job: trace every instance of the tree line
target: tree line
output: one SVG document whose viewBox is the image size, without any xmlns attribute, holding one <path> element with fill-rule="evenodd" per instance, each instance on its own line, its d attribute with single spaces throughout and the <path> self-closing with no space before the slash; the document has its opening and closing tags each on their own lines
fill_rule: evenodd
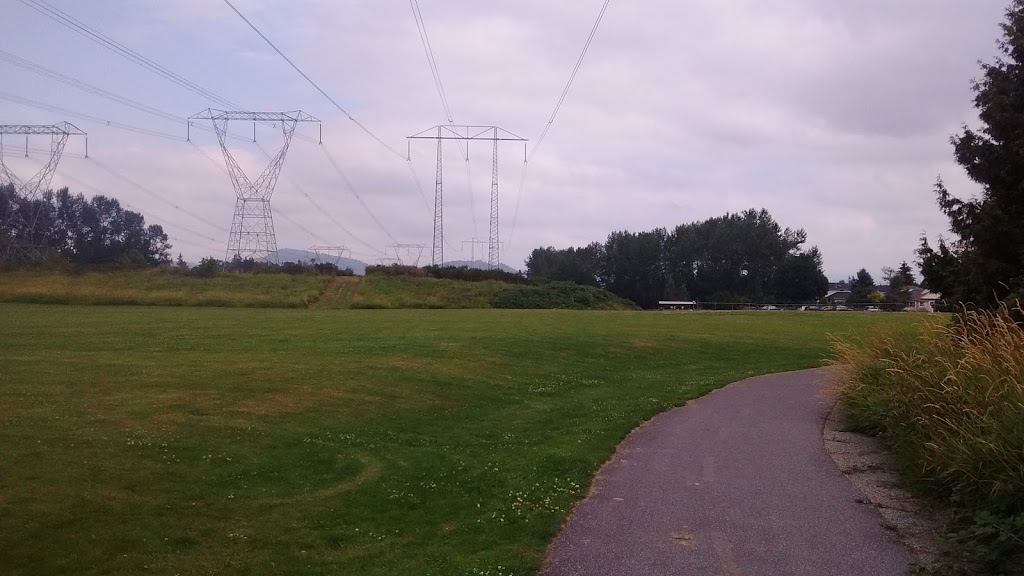
<svg viewBox="0 0 1024 576">
<path fill-rule="evenodd" d="M 917 252 L 925 286 L 954 302 L 967 303 L 989 308 L 1004 304 L 1012 308 L 1024 300 L 1024 155 L 1024 124 L 1020 121 L 1024 106 L 1024 2 L 1015 0 L 1007 11 L 1007 19 L 1003 26 L 1003 37 L 999 43 L 1001 57 L 991 64 L 982 64 L 983 77 L 973 82 L 975 104 L 982 126 L 977 130 L 965 127 L 951 139 L 955 160 L 981 189 L 979 196 L 963 199 L 955 196 L 939 178 L 935 186 L 938 206 L 948 219 L 954 238 L 939 237 L 934 245 L 923 235 Z"/>
<path fill-rule="evenodd" d="M 0 187 L 0 255 L 28 249 L 40 252 L 45 257 L 56 257 L 75 265 L 155 265 L 170 262 L 171 243 L 160 225 L 147 225 L 143 216 L 136 212 L 124 209 L 116 199 L 100 195 L 87 199 L 81 194 L 74 195 L 66 188 L 46 192 L 34 200 L 26 200 L 18 195 L 14 186 L 9 184 Z"/>
<path fill-rule="evenodd" d="M 803 229 L 782 228 L 766 210 L 751 210 L 681 225 L 670 231 L 662 228 L 644 232 L 615 231 L 603 243 L 595 242 L 587 246 L 562 249 L 546 247 L 534 249 L 525 263 L 530 279 L 574 282 L 603 288 L 644 308 L 655 308 L 660 300 L 694 300 L 703 302 L 811 304 L 828 291 L 828 281 L 823 271 L 822 255 L 817 247 L 803 248 L 807 238 Z"/>
</svg>

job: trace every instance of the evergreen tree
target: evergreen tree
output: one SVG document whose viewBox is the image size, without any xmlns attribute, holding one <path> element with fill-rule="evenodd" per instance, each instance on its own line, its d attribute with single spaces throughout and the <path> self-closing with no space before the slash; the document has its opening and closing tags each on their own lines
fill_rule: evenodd
<svg viewBox="0 0 1024 576">
<path fill-rule="evenodd" d="M 1020 152 L 1024 147 L 1024 124 L 1020 121 L 1024 112 L 1024 0 L 1013 0 L 1007 11 L 999 45 L 1001 56 L 994 63 L 982 65 L 983 78 L 973 83 L 974 101 L 983 126 L 977 130 L 967 127 L 951 139 L 955 152 L 955 159 L 981 188 L 980 197 L 964 200 L 953 195 L 939 179 L 935 187 L 939 207 L 948 218 L 955 238 L 947 241 L 941 237 L 934 249 L 923 236 L 918 252 L 926 286 L 952 300 L 990 307 L 1024 289 L 1024 157 Z"/>
<path fill-rule="evenodd" d="M 861 269 L 850 283 L 850 290 L 851 294 L 847 302 L 853 304 L 862 304 L 871 303 L 870 294 L 875 291 L 874 282 L 873 278 L 865 269 Z"/>
<path fill-rule="evenodd" d="M 911 295 L 911 287 L 915 286 L 916 280 L 912 271 L 908 263 L 904 261 L 898 268 L 883 268 L 883 277 L 888 285 L 887 289 L 884 295 L 884 302 L 891 305 L 896 309 L 896 305 L 906 305 L 910 303 Z"/>
</svg>

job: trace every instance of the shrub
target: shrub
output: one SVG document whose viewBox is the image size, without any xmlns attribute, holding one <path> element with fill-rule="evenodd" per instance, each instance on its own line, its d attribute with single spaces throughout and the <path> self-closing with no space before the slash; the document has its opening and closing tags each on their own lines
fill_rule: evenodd
<svg viewBox="0 0 1024 576">
<path fill-rule="evenodd" d="M 381 265 L 371 266 L 367 266 L 365 272 L 365 276 L 400 276 L 425 277 L 429 275 L 425 269 L 414 266 L 407 266 L 396 264 L 388 266 Z"/>
<path fill-rule="evenodd" d="M 636 309 L 635 305 L 608 292 L 593 287 L 579 285 L 567 282 L 552 282 L 537 286 L 512 286 L 495 292 L 491 298 L 491 306 L 495 308 L 518 309 L 574 309 L 578 310 L 591 309 L 620 310 Z"/>
<path fill-rule="evenodd" d="M 430 276 L 437 278 L 476 282 L 494 280 L 512 284 L 526 284 L 530 282 L 523 274 L 508 272 L 503 270 L 495 269 L 489 270 L 476 268 L 448 266 L 441 267 L 437 266 L 428 266 L 425 269 Z"/>
<path fill-rule="evenodd" d="M 994 312 L 964 310 L 948 325 L 929 325 L 916 334 L 884 335 L 860 344 L 838 343 L 834 347 L 842 376 L 840 394 L 850 423 L 860 431 L 879 435 L 890 447 L 911 483 L 925 494 L 943 500 L 954 508 L 953 539 L 965 547 L 974 559 L 994 571 L 1024 570 L 1024 331 L 1006 307 Z"/>
</svg>

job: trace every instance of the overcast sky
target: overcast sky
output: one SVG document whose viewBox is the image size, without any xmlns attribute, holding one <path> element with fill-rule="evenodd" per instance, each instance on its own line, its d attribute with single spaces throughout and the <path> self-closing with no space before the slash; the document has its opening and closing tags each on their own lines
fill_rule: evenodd
<svg viewBox="0 0 1024 576">
<path fill-rule="evenodd" d="M 978 75 L 978 60 L 992 61 L 1006 0 L 645 0 L 613 0 L 568 98 L 542 146 L 530 162 L 522 197 L 518 196 L 523 146 L 504 143 L 500 155 L 502 261 L 518 268 L 533 247 L 583 245 L 615 231 L 667 227 L 749 208 L 767 208 L 783 226 L 807 229 L 809 244 L 820 246 L 829 278 L 842 280 L 863 266 L 877 276 L 881 267 L 912 259 L 919 235 L 945 233 L 947 225 L 935 205 L 932 184 L 940 174 L 961 197 L 976 191 L 953 161 L 948 139 L 963 122 L 976 123 L 969 82 Z M 386 150 L 313 89 L 219 0 L 48 0 L 56 7 L 217 95 L 250 110 L 304 110 L 323 120 L 323 150 L 319 150 L 317 125 L 299 126 L 306 139 L 293 141 L 273 202 L 279 247 L 306 248 L 314 244 L 343 244 L 371 264 L 390 243 L 431 243 L 435 149 L 430 141 L 414 142 L 411 159 L 422 193 L 404 159 L 407 136 L 446 121 L 407 0 L 234 0 L 241 10 L 355 118 L 404 157 Z M 53 123 L 67 119 L 89 133 L 89 160 L 80 141 L 71 141 L 53 183 L 90 194 L 97 190 L 116 197 L 164 227 L 186 259 L 223 254 L 235 200 L 216 139 L 211 132 L 192 130 L 193 145 L 183 141 L 187 126 L 115 103 L 0 60 L 0 124 Z M 602 0 L 419 0 L 456 123 L 495 124 L 534 141 L 540 135 L 600 8 Z M 0 0 L 0 50 L 182 118 L 216 104 L 116 55 L 15 0 Z M 454 144 L 444 151 L 446 259 L 469 258 L 461 241 L 487 236 L 491 150 L 483 143 L 471 148 L 470 173 Z M 24 140 L 7 138 L 4 159 L 23 174 L 39 168 L 46 159 L 34 150 L 24 159 Z M 238 160 L 255 177 L 266 162 L 259 150 L 241 139 L 233 143 Z M 281 144 L 272 127 L 264 127 L 257 139 L 268 150 Z M 328 161 L 335 158 L 379 226 Z M 118 129 L 96 119 L 145 128 L 173 138 Z M 12 97 L 63 108 L 68 113 L 12 103 Z M 251 140 L 252 126 L 239 124 L 231 130 Z M 33 149 L 49 146 L 42 139 L 29 142 Z"/>
</svg>

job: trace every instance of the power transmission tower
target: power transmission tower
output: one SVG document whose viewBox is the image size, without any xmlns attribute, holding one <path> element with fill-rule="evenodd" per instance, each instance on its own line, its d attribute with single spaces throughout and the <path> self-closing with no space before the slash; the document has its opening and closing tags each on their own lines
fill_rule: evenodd
<svg viewBox="0 0 1024 576">
<path fill-rule="evenodd" d="M 498 147 L 497 130 L 496 126 L 493 130 L 492 176 L 490 204 L 489 240 L 488 253 L 488 265 L 489 269 L 496 269 L 500 267 L 499 215 L 498 188 Z"/>
<path fill-rule="evenodd" d="M 49 188 L 54 173 L 59 163 L 69 136 L 85 136 L 85 156 L 88 157 L 88 142 L 86 133 L 66 121 L 53 125 L 0 125 L 0 185 L 12 185 L 15 191 L 14 204 L 2 223 L 3 227 L 0 231 L 0 262 L 9 262 L 17 260 L 39 260 L 42 256 L 42 243 L 37 237 L 35 229 L 38 222 L 40 209 L 38 205 L 32 210 L 32 203 L 38 201 Z M 35 135 L 50 135 L 50 153 L 48 161 L 37 173 L 27 180 L 20 179 L 4 160 L 3 135 L 25 135 L 25 156 L 28 157 L 28 147 L 29 137 Z M 26 214 L 24 209 L 17 209 L 22 205 L 30 207 L 32 213 Z"/>
<path fill-rule="evenodd" d="M 493 142 L 491 199 L 490 212 L 490 233 L 488 243 L 488 268 L 499 268 L 500 244 L 498 239 L 499 221 L 499 206 L 497 173 L 498 159 L 498 143 L 502 141 L 524 142 L 524 160 L 526 155 L 526 144 L 527 140 L 497 126 L 447 124 L 436 126 L 408 137 L 409 140 L 419 139 L 437 140 L 437 159 L 435 188 L 434 231 L 432 261 L 434 265 L 443 264 L 443 207 L 442 142 L 446 140 L 464 141 L 468 161 L 468 149 L 470 141 L 479 140 Z M 411 143 L 407 157 L 411 160 Z"/>
<path fill-rule="evenodd" d="M 195 120 L 210 120 L 216 132 L 236 196 L 236 204 L 225 257 L 228 262 L 234 257 L 249 258 L 259 261 L 278 263 L 277 246 L 270 201 L 292 138 L 299 122 L 321 122 L 312 116 L 301 111 L 275 112 L 228 111 L 209 109 L 189 117 L 189 129 Z M 256 141 L 256 123 L 268 123 L 280 127 L 284 144 L 258 178 L 254 181 L 247 177 L 232 155 L 227 146 L 228 124 L 232 120 L 253 121 L 253 141 Z"/>
<path fill-rule="evenodd" d="M 489 245 L 489 240 L 485 240 L 473 237 L 471 240 L 465 240 L 461 243 L 464 251 L 466 245 L 469 245 L 471 250 L 470 262 L 476 261 L 476 247 Z M 481 250 L 481 254 L 484 252 Z"/>
<path fill-rule="evenodd" d="M 481 248 L 481 259 L 485 251 L 490 255 L 492 246 L 504 244 L 503 242 L 495 242 L 490 238 L 486 240 L 477 238 L 472 238 L 474 239 L 462 241 L 463 251 L 466 245 L 469 245 L 471 249 L 471 253 L 470 262 L 476 262 L 476 246 L 487 247 L 485 248 Z M 487 269 L 496 269 L 500 267 L 500 264 L 495 265 L 488 261 Z"/>
<path fill-rule="evenodd" d="M 386 247 L 386 253 L 389 249 L 393 254 L 394 259 L 401 265 L 409 265 L 419 267 L 420 260 L 426 247 L 424 244 L 406 244 L 399 243 Z"/>
<path fill-rule="evenodd" d="M 318 263 L 331 263 L 337 266 L 340 264 L 341 259 L 346 257 L 346 254 L 351 255 L 351 250 L 344 246 L 331 246 L 315 245 L 308 249 L 314 253 Z"/>
</svg>

